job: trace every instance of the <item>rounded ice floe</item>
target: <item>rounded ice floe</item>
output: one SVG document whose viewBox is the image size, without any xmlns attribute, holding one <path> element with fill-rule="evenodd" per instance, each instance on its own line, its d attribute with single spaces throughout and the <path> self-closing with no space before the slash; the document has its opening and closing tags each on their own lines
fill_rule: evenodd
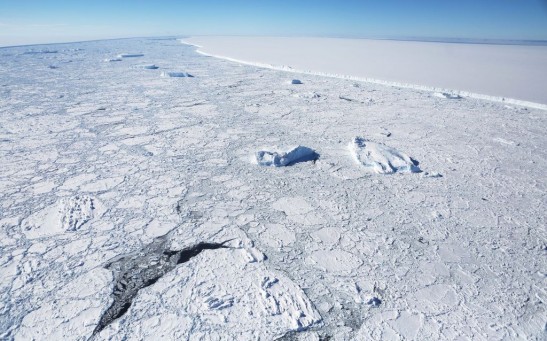
<svg viewBox="0 0 547 341">
<path fill-rule="evenodd" d="M 296 84 L 294 85 L 303 84 L 301 80 L 297 79 L 294 79 L 290 81 L 290 84 Z"/>
<path fill-rule="evenodd" d="M 191 78 L 194 76 L 186 72 L 162 72 L 161 75 L 163 77 L 168 77 L 183 78 L 187 78 L 187 77 Z"/>
<path fill-rule="evenodd" d="M 307 147 L 301 146 L 296 147 L 292 148 L 285 152 L 272 151 L 260 151 L 256 152 L 255 156 L 255 160 L 258 165 L 263 166 L 268 166 L 279 167 L 288 166 L 295 163 L 315 160 L 320 156 L 312 149 Z"/>
<path fill-rule="evenodd" d="M 96 217 L 100 217 L 104 211 L 103 207 L 96 199 L 86 195 L 79 195 L 71 197 L 64 198 L 55 204 L 33 214 L 22 223 L 23 233 L 30 239 L 63 233 L 69 231 L 77 231 L 87 222 Z"/>
<path fill-rule="evenodd" d="M 389 174 L 397 172 L 408 173 L 417 173 L 421 171 L 416 162 L 407 155 L 395 149 L 380 143 L 373 142 L 361 137 L 356 137 L 348 144 L 348 149 L 357 163 L 363 166 L 369 172 L 380 174 Z"/>
<path fill-rule="evenodd" d="M 129 58 L 140 57 L 144 56 L 144 54 L 136 53 L 122 53 L 117 56 L 119 58 Z"/>
</svg>

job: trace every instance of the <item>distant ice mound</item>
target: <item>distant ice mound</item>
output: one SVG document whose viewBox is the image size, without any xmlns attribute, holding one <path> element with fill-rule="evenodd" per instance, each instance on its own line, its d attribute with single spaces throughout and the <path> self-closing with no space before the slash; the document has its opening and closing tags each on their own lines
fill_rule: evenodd
<svg viewBox="0 0 547 341">
<path fill-rule="evenodd" d="M 256 152 L 255 156 L 255 160 L 258 165 L 262 166 L 266 166 L 281 167 L 288 166 L 295 163 L 315 160 L 320 156 L 312 149 L 307 147 L 301 146 L 297 146 L 285 152 L 281 152 L 261 151 Z"/>
<path fill-rule="evenodd" d="M 436 97 L 448 99 L 461 99 L 462 97 L 460 95 L 451 93 L 441 92 L 435 92 L 433 95 Z"/>
<path fill-rule="evenodd" d="M 117 62 L 122 61 L 122 58 L 107 58 L 103 60 L 106 62 Z"/>
<path fill-rule="evenodd" d="M 119 58 L 131 58 L 140 57 L 144 56 L 144 54 L 134 53 L 122 53 L 117 56 Z"/>
<path fill-rule="evenodd" d="M 407 173 L 417 173 L 421 171 L 416 162 L 407 155 L 383 144 L 372 142 L 360 137 L 356 137 L 349 143 L 348 148 L 357 163 L 365 167 L 370 173 L 385 174 L 389 174 L 398 172 Z"/>
<path fill-rule="evenodd" d="M 23 233 L 30 239 L 63 233 L 69 231 L 78 231 L 82 226 L 93 218 L 101 216 L 104 211 L 102 206 L 96 199 L 86 195 L 78 195 L 72 197 L 64 198 L 55 204 L 31 215 L 23 223 Z"/>
<path fill-rule="evenodd" d="M 193 78 L 194 76 L 186 72 L 162 72 L 161 75 L 162 77 L 166 77 L 183 78 Z"/>
<path fill-rule="evenodd" d="M 138 65 L 134 67 L 140 69 L 153 70 L 160 68 L 154 64 L 145 64 L 143 65 Z"/>
<path fill-rule="evenodd" d="M 301 80 L 298 79 L 294 79 L 290 81 L 290 84 L 295 84 L 295 85 L 299 84 L 303 84 Z"/>
</svg>

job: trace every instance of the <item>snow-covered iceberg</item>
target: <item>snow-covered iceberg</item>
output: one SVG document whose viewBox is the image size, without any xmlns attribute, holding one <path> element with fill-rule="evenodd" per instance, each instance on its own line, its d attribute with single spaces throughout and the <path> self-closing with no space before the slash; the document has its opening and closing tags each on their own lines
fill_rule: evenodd
<svg viewBox="0 0 547 341">
<path fill-rule="evenodd" d="M 420 168 L 417 166 L 417 162 L 412 159 L 407 155 L 393 148 L 387 146 L 383 144 L 370 141 L 362 137 L 356 137 L 349 143 L 348 148 L 357 163 L 365 167 L 365 169 L 373 173 L 382 174 L 389 174 L 397 172 L 408 173 L 417 173 L 421 172 Z"/>
<path fill-rule="evenodd" d="M 268 166 L 279 167 L 288 166 L 295 163 L 315 160 L 320 156 L 312 149 L 307 147 L 301 146 L 297 146 L 285 152 L 272 151 L 260 151 L 256 152 L 255 157 L 256 163 L 261 166 Z"/>
</svg>

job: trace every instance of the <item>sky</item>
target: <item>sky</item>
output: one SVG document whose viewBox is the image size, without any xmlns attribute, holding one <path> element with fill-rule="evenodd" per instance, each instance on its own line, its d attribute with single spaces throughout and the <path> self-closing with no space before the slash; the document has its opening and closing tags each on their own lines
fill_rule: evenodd
<svg viewBox="0 0 547 341">
<path fill-rule="evenodd" d="M 364 38 L 446 38 L 524 40 L 547 40 L 547 0 L 352 0 L 348 1 L 298 0 L 289 1 L 285 0 L 196 0 L 192 1 L 178 0 L 132 1 L 98 0 L 0 0 L 0 46 L 142 36 L 229 35 L 295 36 L 357 37 Z"/>
</svg>

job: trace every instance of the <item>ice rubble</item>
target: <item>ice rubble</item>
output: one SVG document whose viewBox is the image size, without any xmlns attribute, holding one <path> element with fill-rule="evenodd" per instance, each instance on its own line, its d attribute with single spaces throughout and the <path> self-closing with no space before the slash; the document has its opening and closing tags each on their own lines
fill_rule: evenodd
<svg viewBox="0 0 547 341">
<path fill-rule="evenodd" d="M 299 146 L 292 148 L 285 152 L 273 151 L 275 152 L 267 151 L 260 151 L 256 152 L 255 156 L 255 160 L 258 165 L 262 166 L 266 166 L 281 167 L 288 166 L 295 163 L 316 160 L 319 156 L 313 149 L 303 146 Z"/>
<path fill-rule="evenodd" d="M 372 173 L 383 174 L 389 174 L 398 172 L 405 173 L 419 173 L 421 171 L 416 162 L 407 155 L 383 144 L 370 141 L 362 137 L 356 137 L 349 143 L 348 148 L 357 163 L 365 167 L 366 170 Z"/>
<path fill-rule="evenodd" d="M 460 99 L 463 98 L 459 95 L 454 93 L 442 92 L 435 92 L 433 95 L 436 97 L 448 99 Z"/>
</svg>

